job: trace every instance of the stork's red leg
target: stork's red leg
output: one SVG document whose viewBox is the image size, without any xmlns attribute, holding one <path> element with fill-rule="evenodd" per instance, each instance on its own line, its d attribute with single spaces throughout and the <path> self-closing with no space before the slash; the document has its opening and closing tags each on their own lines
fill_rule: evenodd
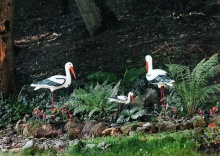
<svg viewBox="0 0 220 156">
<path fill-rule="evenodd" d="M 52 105 L 51 110 L 55 109 L 54 108 L 54 92 L 53 91 L 51 92 L 52 98 Z"/>
<path fill-rule="evenodd" d="M 164 116 L 166 119 L 166 107 L 164 93 L 164 86 L 161 86 L 160 90 L 161 92 L 161 103 L 164 108 Z"/>
<path fill-rule="evenodd" d="M 164 93 L 163 86 L 160 87 L 161 99 L 161 105 L 164 106 Z"/>
</svg>

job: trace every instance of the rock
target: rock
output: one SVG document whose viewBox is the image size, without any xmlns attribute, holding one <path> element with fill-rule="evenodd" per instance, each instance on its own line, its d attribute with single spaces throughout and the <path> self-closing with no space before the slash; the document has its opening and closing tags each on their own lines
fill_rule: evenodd
<svg viewBox="0 0 220 156">
<path fill-rule="evenodd" d="M 27 113 L 22 120 L 20 120 L 16 123 L 15 130 L 18 134 L 22 134 L 23 131 L 26 126 L 27 128 L 27 120 L 29 117 L 29 116 Z"/>
<path fill-rule="evenodd" d="M 29 132 L 28 127 L 25 127 L 23 130 L 23 136 L 28 137 L 29 136 Z"/>
<path fill-rule="evenodd" d="M 152 129 L 153 125 L 152 123 L 148 122 L 144 124 L 143 125 L 141 128 L 137 128 L 137 132 L 140 132 L 145 133 L 143 132 L 148 132 Z"/>
<path fill-rule="evenodd" d="M 158 126 L 154 124 L 152 124 L 151 127 L 150 131 L 148 132 L 152 134 L 154 133 L 157 133 L 158 131 Z"/>
<path fill-rule="evenodd" d="M 176 124 L 172 123 L 174 122 L 168 121 L 164 121 L 162 122 L 161 122 L 157 124 L 159 131 L 163 131 L 172 132 L 176 131 Z"/>
<path fill-rule="evenodd" d="M 61 135 L 62 133 L 63 135 L 63 131 L 62 127 L 61 129 L 53 129 L 52 125 L 50 124 L 46 124 L 48 125 L 42 125 L 42 126 L 35 129 L 33 130 L 35 131 L 31 131 L 29 132 L 31 137 L 32 136 L 35 138 L 43 138 L 41 137 L 49 138 L 53 138 Z"/>
<path fill-rule="evenodd" d="M 185 120 L 187 121 L 183 121 L 182 123 L 178 123 L 177 126 L 179 130 L 188 130 L 193 128 L 193 122 L 189 120 Z"/>
<path fill-rule="evenodd" d="M 144 124 L 143 123 L 143 127 L 151 127 L 153 125 L 149 122 L 148 122 Z"/>
<path fill-rule="evenodd" d="M 11 137 L 3 137 L 2 143 L 6 144 L 10 144 L 12 141 Z"/>
<path fill-rule="evenodd" d="M 90 133 L 89 131 L 89 136 L 93 138 L 95 137 L 99 137 L 103 134 L 102 133 L 105 129 L 106 128 L 105 123 L 101 122 L 97 124 L 96 124 L 92 127 Z"/>
<path fill-rule="evenodd" d="M 135 96 L 134 101 L 135 104 L 140 105 L 144 105 L 144 96 Z"/>
<path fill-rule="evenodd" d="M 191 119 L 191 120 L 193 124 L 193 126 L 194 128 L 199 127 L 205 127 L 206 125 L 205 121 L 204 120 L 201 116 L 196 116 Z"/>
<path fill-rule="evenodd" d="M 137 127 L 141 127 L 144 125 L 141 123 L 131 123 L 133 124 L 129 124 L 121 126 L 120 129 L 122 133 L 123 134 L 124 134 L 128 135 L 130 131 L 136 131 Z"/>
<path fill-rule="evenodd" d="M 157 106 L 158 100 L 158 96 L 157 91 L 151 88 L 147 88 L 144 95 L 143 94 L 144 100 L 144 106 L 148 108 L 153 109 L 156 104 Z"/>
<path fill-rule="evenodd" d="M 151 127 L 137 127 L 136 132 L 139 132 L 144 133 L 150 131 Z"/>
<path fill-rule="evenodd" d="M 111 127 L 113 128 L 108 128 L 103 131 L 102 134 L 102 135 L 106 136 L 110 135 L 111 136 L 117 136 L 121 134 L 120 129 L 115 127 Z"/>
<path fill-rule="evenodd" d="M 81 133 L 82 138 L 88 138 L 89 136 L 90 131 L 92 127 L 96 124 L 98 123 L 94 120 L 91 121 L 87 121 L 84 126 Z"/>
<path fill-rule="evenodd" d="M 59 141 L 55 143 L 54 148 L 55 149 L 60 151 L 61 150 L 65 149 L 67 147 L 67 143 Z"/>
<path fill-rule="evenodd" d="M 42 130 L 46 131 L 50 131 L 54 129 L 53 128 L 51 124 L 46 124 L 48 125 L 44 125 L 42 126 Z"/>
<path fill-rule="evenodd" d="M 38 148 L 40 150 L 46 150 L 44 145 L 42 144 L 35 144 L 34 147 Z"/>
<path fill-rule="evenodd" d="M 68 137 L 72 139 L 82 138 L 81 137 L 81 133 L 84 127 L 84 122 L 80 122 L 70 121 L 65 125 L 65 129 L 68 133 Z"/>
<path fill-rule="evenodd" d="M 65 124 L 64 129 L 66 132 L 70 131 L 70 129 L 75 127 L 76 121 L 72 120 L 69 121 Z"/>
<path fill-rule="evenodd" d="M 26 141 L 26 144 L 21 148 L 24 149 L 30 148 L 34 146 L 34 142 L 32 138 L 31 141 L 30 139 L 27 143 Z"/>
</svg>

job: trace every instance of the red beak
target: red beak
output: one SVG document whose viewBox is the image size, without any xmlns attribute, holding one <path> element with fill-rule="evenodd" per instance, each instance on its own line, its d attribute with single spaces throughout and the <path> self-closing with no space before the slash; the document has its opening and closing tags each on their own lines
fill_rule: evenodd
<svg viewBox="0 0 220 156">
<path fill-rule="evenodd" d="M 146 73 L 148 73 L 148 62 L 146 60 Z"/>
<path fill-rule="evenodd" d="M 76 75 L 73 67 L 70 67 L 70 71 L 71 71 L 75 79 L 76 79 Z"/>
</svg>

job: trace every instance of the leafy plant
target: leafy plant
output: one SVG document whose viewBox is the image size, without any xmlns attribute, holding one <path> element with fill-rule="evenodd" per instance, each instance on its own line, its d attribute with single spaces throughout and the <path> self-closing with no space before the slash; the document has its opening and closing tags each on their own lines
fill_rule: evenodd
<svg viewBox="0 0 220 156">
<path fill-rule="evenodd" d="M 0 127 L 4 127 L 8 125 L 8 124 L 12 124 L 19 120 L 19 119 L 23 118 L 25 114 L 30 114 L 34 107 L 34 103 L 29 103 L 28 99 L 27 99 L 26 95 L 22 95 L 20 91 L 20 94 L 18 95 L 12 95 L 8 98 L 7 99 L 3 99 L 3 97 L 1 93 L 0 94 L 0 117 L 1 115 L 0 122 Z"/>
<path fill-rule="evenodd" d="M 128 69 L 126 70 L 122 79 L 121 85 L 125 92 L 129 92 L 131 89 L 131 88 L 136 90 L 144 86 L 145 85 L 144 80 L 140 79 L 140 76 L 143 76 L 145 72 L 145 68 L 144 67 L 142 68 L 138 68 L 140 69 L 134 68 L 130 69 L 128 71 Z"/>
<path fill-rule="evenodd" d="M 175 81 L 174 90 L 175 88 L 176 93 L 181 99 L 182 103 L 186 109 L 188 113 L 189 116 L 193 116 L 198 106 L 206 102 L 208 99 L 210 95 L 215 94 L 220 91 L 220 84 L 215 84 L 209 85 L 209 79 L 214 77 L 220 73 L 220 65 L 218 61 L 218 54 L 214 54 L 211 58 L 207 60 L 203 59 L 200 63 L 198 63 L 196 67 L 191 71 L 189 67 L 182 65 L 174 64 L 168 65 L 170 74 L 171 76 Z"/>
<path fill-rule="evenodd" d="M 125 123 L 131 120 L 136 120 L 140 117 L 141 117 L 146 114 L 146 111 L 142 108 L 144 107 L 135 106 L 137 107 L 133 107 L 132 109 L 125 109 L 121 112 L 120 116 L 117 120 L 116 123 Z"/>
<path fill-rule="evenodd" d="M 93 118 L 97 118 L 94 115 L 98 115 L 98 118 L 105 116 L 113 111 L 116 106 L 115 104 L 109 103 L 108 98 L 109 97 L 116 95 L 119 89 L 120 81 L 114 86 L 111 84 L 107 84 L 107 81 L 106 81 L 102 84 L 97 83 L 96 86 L 90 86 L 89 90 L 81 89 L 76 90 L 71 94 L 72 98 L 69 102 L 69 105 L 73 105 L 75 107 L 74 111 L 74 115 L 76 115 L 78 113 L 86 113 L 88 118 L 91 118 L 93 115 Z"/>
<path fill-rule="evenodd" d="M 109 83 L 112 83 L 117 82 L 118 78 L 117 77 L 114 73 L 99 71 L 97 72 L 96 72 L 87 76 L 87 78 L 88 80 L 96 83 L 98 81 L 100 83 L 102 83 L 106 81 Z"/>
</svg>

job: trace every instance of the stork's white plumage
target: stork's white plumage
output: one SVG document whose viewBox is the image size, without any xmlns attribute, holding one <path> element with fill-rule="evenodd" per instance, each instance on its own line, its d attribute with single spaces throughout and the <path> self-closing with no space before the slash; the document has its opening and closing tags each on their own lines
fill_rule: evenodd
<svg viewBox="0 0 220 156">
<path fill-rule="evenodd" d="M 167 73 L 166 71 L 159 69 L 153 69 L 152 62 L 152 57 L 149 55 L 148 54 L 145 58 L 146 62 L 146 79 L 151 83 L 158 86 L 158 88 L 161 88 L 161 86 L 173 86 L 173 84 L 171 84 L 175 81 L 171 79 L 166 75 Z"/>
<path fill-rule="evenodd" d="M 109 102 L 117 102 L 118 104 L 118 117 L 120 114 L 120 103 L 127 104 L 129 104 L 132 100 L 133 102 L 134 97 L 134 93 L 133 92 L 129 92 L 128 95 L 128 96 L 121 95 L 113 97 L 109 97 L 108 100 L 109 98 Z"/>
<path fill-rule="evenodd" d="M 173 86 L 173 84 L 175 81 L 171 79 L 166 75 L 167 73 L 166 71 L 159 69 L 153 69 L 152 61 L 152 57 L 149 55 L 148 54 L 145 58 L 146 62 L 146 78 L 150 83 L 158 86 L 159 89 L 160 87 L 161 97 L 161 103 L 163 107 L 164 105 L 164 114 L 166 117 L 166 107 L 164 95 L 164 87 L 169 86 Z"/>
<path fill-rule="evenodd" d="M 71 78 L 70 71 L 71 71 L 75 79 L 76 79 L 76 75 L 74 70 L 73 65 L 71 62 L 67 62 L 65 65 L 65 68 L 66 76 L 62 75 L 56 75 L 43 80 L 38 82 L 33 83 L 29 86 L 34 87 L 36 88 L 33 90 L 39 90 L 37 89 L 45 88 L 50 89 L 50 90 L 52 94 L 52 107 L 51 109 L 55 108 L 54 107 L 54 101 L 53 92 L 58 89 L 66 87 L 64 88 L 66 88 L 70 86 L 71 82 Z"/>
</svg>

